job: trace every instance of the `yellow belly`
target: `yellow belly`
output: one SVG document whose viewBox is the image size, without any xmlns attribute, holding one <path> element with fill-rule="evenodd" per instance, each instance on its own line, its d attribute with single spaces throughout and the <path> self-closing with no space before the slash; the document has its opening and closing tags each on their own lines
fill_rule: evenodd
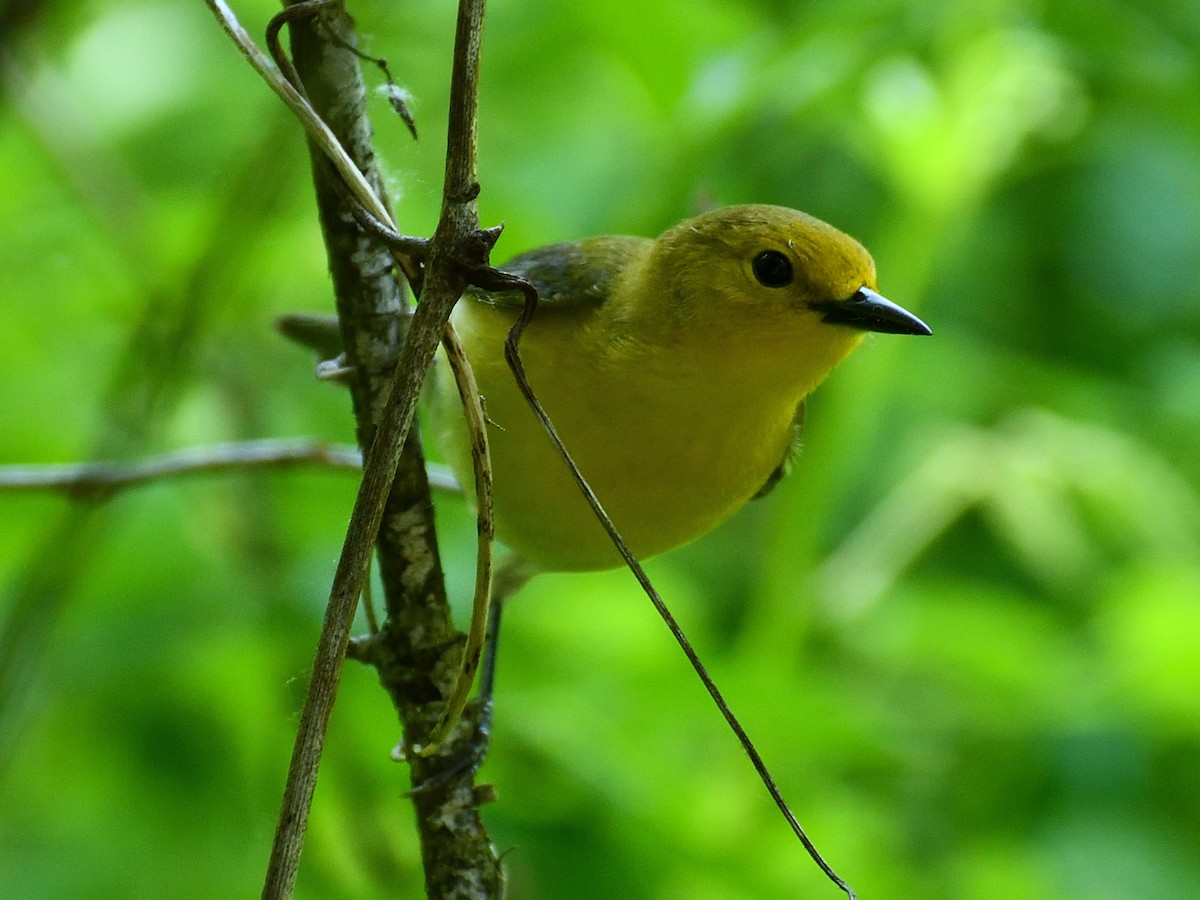
<svg viewBox="0 0 1200 900">
<path fill-rule="evenodd" d="M 797 398 L 781 396 L 765 403 L 754 391 L 738 393 L 736 385 L 703 385 L 704 373 L 680 373 L 677 366 L 642 360 L 640 365 L 614 364 L 610 354 L 596 354 L 570 336 L 583 331 L 569 312 L 534 320 L 522 343 L 522 355 L 530 381 L 577 464 L 634 554 L 644 559 L 695 539 L 720 523 L 753 496 L 783 457 L 791 438 L 791 418 Z M 493 466 L 497 537 L 533 566 L 549 571 L 602 569 L 622 565 L 619 556 L 518 390 L 503 359 L 502 342 L 511 314 L 483 304 L 463 302 L 454 319 L 473 364 L 486 407 Z M 456 394 L 443 362 L 437 375 L 431 412 L 448 460 L 465 483 L 470 484 L 470 463 Z"/>
</svg>

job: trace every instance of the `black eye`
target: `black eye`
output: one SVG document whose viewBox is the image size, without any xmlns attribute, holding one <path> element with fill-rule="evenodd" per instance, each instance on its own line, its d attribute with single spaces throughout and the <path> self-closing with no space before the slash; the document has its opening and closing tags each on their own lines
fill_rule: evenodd
<svg viewBox="0 0 1200 900">
<path fill-rule="evenodd" d="M 783 253 L 773 250 L 767 250 L 758 254 L 752 261 L 752 270 L 759 283 L 768 288 L 776 288 L 783 287 L 791 283 L 793 279 L 793 271 L 791 262 Z"/>
</svg>

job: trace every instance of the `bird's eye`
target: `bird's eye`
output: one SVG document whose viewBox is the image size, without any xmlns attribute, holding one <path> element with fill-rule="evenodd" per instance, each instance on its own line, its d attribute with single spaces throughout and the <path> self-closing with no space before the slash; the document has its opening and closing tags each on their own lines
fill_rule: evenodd
<svg viewBox="0 0 1200 900">
<path fill-rule="evenodd" d="M 773 250 L 767 250 L 758 254 L 752 261 L 752 270 L 759 283 L 768 288 L 776 288 L 783 287 L 791 283 L 793 279 L 793 270 L 791 262 L 783 253 Z"/>
</svg>

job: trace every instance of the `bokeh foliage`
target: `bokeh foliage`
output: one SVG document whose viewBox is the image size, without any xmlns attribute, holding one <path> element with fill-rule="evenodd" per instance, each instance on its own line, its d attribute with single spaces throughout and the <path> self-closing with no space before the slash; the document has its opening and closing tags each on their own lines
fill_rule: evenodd
<svg viewBox="0 0 1200 900">
<path fill-rule="evenodd" d="M 801 207 L 854 233 L 875 252 L 883 291 L 933 324 L 933 339 L 875 337 L 833 376 L 810 405 L 805 455 L 790 480 L 712 535 L 650 567 L 821 848 L 864 897 L 1094 900 L 1191 895 L 1200 881 L 1200 153 L 1200 6 L 1181 0 L 939 0 L 493 2 L 486 37 L 480 138 L 483 220 L 507 222 L 499 258 L 541 243 L 601 232 L 654 233 L 706 204 L 757 201 Z M 310 361 L 271 332 L 277 313 L 331 307 L 299 130 L 227 43 L 200 2 L 94 1 L 6 7 L 0 49 L 0 324 L 4 334 L 0 464 L 131 456 L 221 440 L 289 434 L 351 439 L 347 398 L 310 378 Z M 0 497 L 0 565 L 6 609 L 28 626 L 0 721 L 0 886 L 14 898 L 246 896 L 258 891 L 307 665 L 355 485 L 347 475 L 309 470 L 165 483 L 127 493 L 87 512 L 51 495 Z M 626 574 L 535 581 L 508 615 L 493 752 L 485 770 L 502 800 L 487 811 L 518 898 L 759 898 L 836 896 L 790 838 L 681 657 Z M 397 733 L 386 699 L 368 672 L 350 667 L 339 699 L 299 886 L 300 897 L 417 896 L 421 879 L 402 770 L 386 758 Z M 353 3 L 368 49 L 386 56 L 415 101 L 419 143 L 374 100 L 379 145 L 406 229 L 426 234 L 437 216 L 453 3 Z M 467 596 L 472 527 L 456 500 L 439 505 L 452 590 Z M 274 8 L 248 0 L 235 9 L 258 32 Z"/>
</svg>

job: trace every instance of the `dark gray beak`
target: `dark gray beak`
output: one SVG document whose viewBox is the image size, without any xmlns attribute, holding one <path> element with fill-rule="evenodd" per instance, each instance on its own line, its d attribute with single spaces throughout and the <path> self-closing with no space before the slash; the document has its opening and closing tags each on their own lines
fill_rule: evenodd
<svg viewBox="0 0 1200 900">
<path fill-rule="evenodd" d="M 932 331 L 922 320 L 869 288 L 861 287 L 853 296 L 843 301 L 826 301 L 810 304 L 810 307 L 822 313 L 822 322 L 843 325 L 861 330 L 884 333 L 922 335 L 931 335 Z"/>
</svg>

